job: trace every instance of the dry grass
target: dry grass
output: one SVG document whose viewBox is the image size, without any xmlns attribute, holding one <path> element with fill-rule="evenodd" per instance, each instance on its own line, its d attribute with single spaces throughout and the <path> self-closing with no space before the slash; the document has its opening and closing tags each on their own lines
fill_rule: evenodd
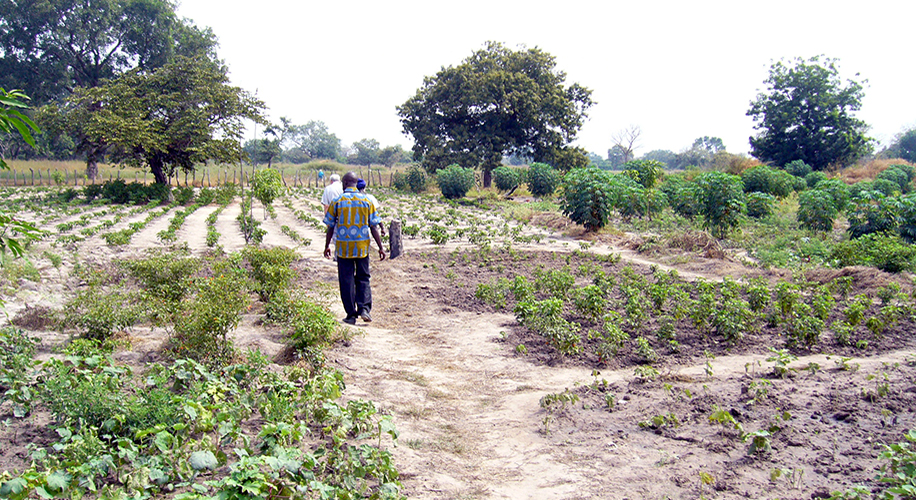
<svg viewBox="0 0 916 500">
<path fill-rule="evenodd" d="M 853 184 L 862 181 L 872 180 L 880 173 L 892 165 L 898 165 L 903 164 L 916 167 L 916 165 L 903 159 L 882 159 L 878 160 L 872 160 L 867 163 L 855 165 L 839 170 L 835 176 L 840 179 L 849 184 Z"/>
</svg>

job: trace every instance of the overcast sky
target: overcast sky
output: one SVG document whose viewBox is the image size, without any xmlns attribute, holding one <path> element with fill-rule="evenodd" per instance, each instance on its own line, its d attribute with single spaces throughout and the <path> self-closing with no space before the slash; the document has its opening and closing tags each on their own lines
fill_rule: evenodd
<svg viewBox="0 0 916 500">
<path fill-rule="evenodd" d="M 916 3 L 911 0 L 833 1 L 615 1 L 468 0 L 457 2 L 389 0 L 385 1 L 181 0 L 179 14 L 213 30 L 219 40 L 218 56 L 229 65 L 232 82 L 265 100 L 271 120 L 288 116 L 296 125 L 319 119 L 347 145 L 364 138 L 375 138 L 383 146 L 400 144 L 409 150 L 413 140 L 404 135 L 395 108 L 417 92 L 425 76 L 434 76 L 442 67 L 456 66 L 491 39 L 512 48 L 537 47 L 555 56 L 557 69 L 567 73 L 567 85 L 575 81 L 593 91 L 594 104 L 576 144 L 605 157 L 615 132 L 637 125 L 642 131 L 636 155 L 660 148 L 680 152 L 701 136 L 720 137 L 730 152 L 746 154 L 754 122 L 744 114 L 762 86 L 773 60 L 822 55 L 838 59 L 842 78 L 868 79 L 863 105 L 857 116 L 871 125 L 870 135 L 885 144 L 897 133 L 916 124 L 916 67 L 913 63 L 913 21 L 916 17 Z"/>
</svg>

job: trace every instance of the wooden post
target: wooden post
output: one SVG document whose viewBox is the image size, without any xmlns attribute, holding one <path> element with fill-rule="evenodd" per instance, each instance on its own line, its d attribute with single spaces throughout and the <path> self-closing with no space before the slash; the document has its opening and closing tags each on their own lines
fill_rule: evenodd
<svg viewBox="0 0 916 500">
<path fill-rule="evenodd" d="M 389 258 L 394 259 L 401 255 L 403 251 L 401 228 L 401 220 L 392 220 L 389 227 Z"/>
</svg>

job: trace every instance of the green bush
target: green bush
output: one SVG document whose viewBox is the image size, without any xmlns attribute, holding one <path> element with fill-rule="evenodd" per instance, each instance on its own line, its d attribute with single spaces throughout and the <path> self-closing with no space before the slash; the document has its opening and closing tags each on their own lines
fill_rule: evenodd
<svg viewBox="0 0 916 500">
<path fill-rule="evenodd" d="M 805 176 L 805 181 L 808 189 L 813 189 L 819 183 L 828 179 L 827 175 L 823 172 L 818 171 L 812 172 Z"/>
<path fill-rule="evenodd" d="M 193 201 L 195 197 L 194 188 L 187 186 L 179 187 L 172 190 L 173 197 L 175 202 L 179 205 L 189 205 Z"/>
<path fill-rule="evenodd" d="M 633 160 L 624 164 L 622 168 L 623 172 L 645 188 L 653 188 L 662 179 L 664 172 L 664 164 L 655 160 Z"/>
<path fill-rule="evenodd" d="M 295 251 L 286 247 L 264 248 L 248 246 L 241 253 L 251 267 L 250 276 L 257 285 L 257 291 L 262 301 L 268 301 L 278 293 L 288 290 L 296 276 L 296 272 L 291 266 L 300 257 Z"/>
<path fill-rule="evenodd" d="M 174 316 L 174 323 L 170 338 L 170 346 L 173 353 L 177 358 L 192 359 L 209 366 L 224 366 L 232 361 L 235 352 L 228 335 L 238 324 L 249 303 L 247 282 L 241 269 L 226 266 L 221 269 L 216 269 L 214 276 L 195 281 L 196 289 L 191 299 L 182 302 L 182 307 Z"/>
<path fill-rule="evenodd" d="M 838 213 L 834 200 L 830 193 L 817 189 L 811 189 L 803 192 L 799 194 L 799 208 L 797 214 L 797 219 L 800 225 L 805 228 L 817 231 L 830 232 L 833 228 L 833 223 Z"/>
<path fill-rule="evenodd" d="M 837 267 L 860 265 L 875 267 L 884 271 L 894 273 L 904 271 L 916 271 L 916 246 L 908 244 L 898 236 L 884 233 L 869 233 L 858 238 L 844 241 L 835 245 L 830 254 L 830 258 Z"/>
<path fill-rule="evenodd" d="M 475 177 L 473 169 L 461 167 L 457 164 L 453 164 L 444 169 L 439 170 L 436 174 L 439 187 L 442 194 L 446 199 L 456 199 L 464 197 L 469 190 L 475 185 Z"/>
<path fill-rule="evenodd" d="M 297 351 L 303 352 L 314 352 L 335 342 L 340 336 L 339 324 L 334 315 L 325 307 L 311 299 L 290 296 L 284 292 L 276 295 L 267 308 L 268 317 L 272 320 L 283 324 L 291 346 Z"/>
<path fill-rule="evenodd" d="M 524 173 L 522 170 L 505 166 L 501 166 L 493 170 L 493 180 L 497 189 L 502 192 L 511 192 L 518 188 L 524 181 Z"/>
<path fill-rule="evenodd" d="M 239 192 L 238 186 L 235 184 L 224 184 L 216 188 L 215 201 L 220 205 L 227 205 L 233 201 L 238 196 Z"/>
<path fill-rule="evenodd" d="M 693 219 L 699 212 L 699 196 L 700 192 L 698 186 L 694 183 L 679 175 L 666 177 L 665 182 L 661 185 L 660 189 L 666 196 L 670 207 L 678 214 L 689 219 Z"/>
<path fill-rule="evenodd" d="M 284 187 L 280 171 L 270 168 L 255 171 L 251 178 L 251 188 L 253 196 L 263 204 L 266 210 L 272 205 L 273 201 L 283 193 Z"/>
<path fill-rule="evenodd" d="M 829 179 L 818 182 L 813 188 L 829 193 L 833 200 L 834 205 L 839 212 L 844 212 L 847 208 L 850 197 L 850 193 L 849 186 L 844 182 L 838 179 Z"/>
<path fill-rule="evenodd" d="M 802 160 L 794 160 L 784 166 L 784 170 L 793 176 L 803 178 L 812 172 L 812 167 L 807 164 Z"/>
<path fill-rule="evenodd" d="M 779 198 L 784 198 L 793 192 L 794 188 L 795 179 L 785 171 L 778 170 L 765 165 L 760 165 L 744 171 L 741 175 L 741 179 L 743 183 L 743 188 L 746 193 L 755 192 L 759 192 L 769 194 Z"/>
<path fill-rule="evenodd" d="M 746 204 L 747 216 L 755 218 L 761 218 L 769 216 L 773 211 L 776 199 L 775 197 L 769 194 L 760 192 L 752 192 L 747 194 L 746 199 Z"/>
<path fill-rule="evenodd" d="M 898 198 L 898 233 L 906 242 L 911 244 L 916 243 L 916 193 L 911 193 Z"/>
<path fill-rule="evenodd" d="M 397 190 L 402 191 L 409 191 L 409 185 L 407 181 L 407 175 L 402 172 L 393 172 L 391 176 L 391 183 L 393 187 Z"/>
<path fill-rule="evenodd" d="M 745 210 L 745 200 L 742 181 L 738 176 L 720 172 L 707 172 L 697 177 L 696 182 L 699 189 L 700 213 L 704 218 L 704 227 L 710 230 L 713 236 L 717 238 L 724 238 L 729 232 L 740 224 L 742 214 Z"/>
<path fill-rule="evenodd" d="M 419 164 L 412 164 L 407 168 L 406 175 L 406 181 L 410 191 L 416 193 L 421 193 L 426 190 L 428 179 L 425 171 Z"/>
<path fill-rule="evenodd" d="M 214 189 L 208 188 L 201 188 L 197 196 L 197 203 L 201 206 L 205 206 L 210 204 L 214 202 L 218 193 Z"/>
<path fill-rule="evenodd" d="M 577 224 L 584 226 L 587 231 L 596 231 L 606 225 L 615 206 L 617 194 L 613 185 L 613 175 L 601 169 L 590 167 L 583 169 L 575 169 L 566 174 L 563 183 L 563 195 L 560 205 L 562 212 Z"/>
<path fill-rule="evenodd" d="M 898 228 L 898 221 L 900 206 L 895 197 L 887 197 L 875 191 L 865 191 L 851 200 L 847 213 L 847 218 L 849 222 L 848 232 L 853 239 L 869 234 L 883 232 L 896 232 Z"/>
<path fill-rule="evenodd" d="M 60 328 L 75 328 L 83 338 L 105 341 L 115 333 L 125 331 L 139 321 L 143 315 L 143 308 L 140 303 L 141 298 L 137 295 L 118 288 L 107 290 L 96 284 L 91 284 L 88 288 L 80 291 L 65 305 Z"/>
<path fill-rule="evenodd" d="M 189 256 L 189 252 L 180 250 L 160 251 L 151 250 L 148 258 L 119 261 L 119 264 L 133 276 L 150 295 L 175 303 L 179 302 L 189 294 L 191 290 L 194 276 L 201 268 L 201 263 L 199 259 Z"/>
<path fill-rule="evenodd" d="M 886 180 L 894 183 L 901 193 L 907 193 L 909 190 L 910 179 L 906 172 L 895 167 L 891 166 L 878 174 L 874 180 Z"/>
<path fill-rule="evenodd" d="M 562 180 L 560 173 L 548 164 L 535 162 L 530 165 L 527 174 L 527 180 L 530 192 L 535 196 L 541 198 L 551 196 L 560 184 Z"/>
</svg>

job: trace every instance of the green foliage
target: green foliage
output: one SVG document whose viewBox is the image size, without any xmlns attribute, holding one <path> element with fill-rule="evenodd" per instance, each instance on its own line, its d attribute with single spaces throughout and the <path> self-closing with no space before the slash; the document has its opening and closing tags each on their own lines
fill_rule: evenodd
<svg viewBox="0 0 916 500">
<path fill-rule="evenodd" d="M 141 305 L 141 297 L 117 286 L 112 290 L 103 289 L 100 285 L 92 283 L 85 289 L 81 290 L 69 301 L 65 305 L 60 327 L 65 328 L 74 328 L 85 338 L 104 341 L 116 333 L 125 331 L 139 321 L 143 315 L 143 309 Z"/>
<path fill-rule="evenodd" d="M 622 168 L 624 174 L 629 176 L 645 188 L 649 189 L 654 188 L 656 184 L 660 181 L 664 173 L 664 164 L 658 161 L 652 160 L 633 160 L 624 164 Z"/>
<path fill-rule="evenodd" d="M 779 198 L 784 198 L 788 196 L 793 192 L 794 180 L 790 174 L 782 170 L 775 169 L 765 165 L 759 165 L 746 170 L 741 173 L 741 179 L 743 183 L 743 188 L 746 193 L 757 192 L 769 194 Z"/>
<path fill-rule="evenodd" d="M 704 227 L 711 230 L 712 235 L 717 238 L 724 238 L 729 232 L 740 224 L 741 216 L 745 209 L 743 187 L 740 177 L 722 172 L 707 172 L 696 178 L 696 183 L 699 189 L 700 213 L 704 218 Z"/>
<path fill-rule="evenodd" d="M 193 285 L 193 277 L 201 268 L 200 260 L 190 256 L 187 250 L 174 249 L 170 251 L 159 251 L 151 249 L 147 258 L 120 261 L 119 264 L 131 274 L 151 296 L 173 303 L 179 302 L 189 294 Z"/>
<path fill-rule="evenodd" d="M 530 152 L 535 162 L 562 160 L 561 168 L 567 162 L 588 161 L 577 149 L 568 147 L 585 121 L 587 109 L 593 104 L 590 90 L 578 84 L 564 85 L 566 74 L 556 69 L 553 56 L 537 48 L 512 50 L 499 43 L 489 42 L 457 66 L 443 67 L 435 76 L 427 78 L 417 93 L 397 108 L 405 132 L 414 138 L 414 154 L 432 172 L 450 164 L 479 165 L 486 171 L 497 168 L 503 156 L 516 152 Z"/>
<path fill-rule="evenodd" d="M 847 231 L 852 239 L 856 239 L 866 235 L 877 233 L 887 233 L 896 232 L 899 224 L 898 220 L 900 207 L 897 197 L 887 197 L 877 192 L 871 191 L 865 191 L 853 197 L 847 211 L 847 217 L 849 224 Z"/>
<path fill-rule="evenodd" d="M 563 317 L 563 301 L 555 298 L 540 301 L 532 300 L 525 300 L 518 302 L 514 310 L 517 320 L 528 329 L 545 337 L 551 345 L 564 355 L 575 355 L 581 351 L 581 338 L 579 334 L 577 325 L 566 321 Z"/>
<path fill-rule="evenodd" d="M 231 341 L 227 336 L 238 324 L 250 301 L 248 294 L 248 282 L 241 269 L 228 265 L 213 271 L 220 273 L 213 276 L 197 280 L 192 297 L 182 303 L 173 318 L 173 330 L 170 336 L 170 348 L 176 358 L 186 358 L 201 362 L 210 366 L 223 366 L 231 362 L 235 353 Z"/>
<path fill-rule="evenodd" d="M 405 176 L 406 187 L 413 193 L 422 193 L 427 188 L 427 173 L 417 164 L 411 164 L 407 169 Z"/>
<path fill-rule="evenodd" d="M 828 180 L 827 174 L 823 172 L 812 172 L 804 176 L 805 182 L 808 189 L 812 189 L 816 186 L 821 182 Z"/>
<path fill-rule="evenodd" d="M 875 267 L 884 271 L 893 273 L 916 270 L 916 246 L 908 244 L 898 236 L 884 233 L 870 233 L 859 238 L 847 240 L 837 244 L 830 253 L 829 258 L 838 267 L 859 265 Z"/>
<path fill-rule="evenodd" d="M 525 173 L 523 170 L 506 166 L 501 166 L 493 170 L 493 178 L 496 188 L 502 192 L 512 192 L 525 182 Z"/>
<path fill-rule="evenodd" d="M 842 167 L 851 164 L 872 150 L 872 140 L 865 135 L 868 125 L 851 114 L 860 108 L 864 94 L 862 84 L 853 80 L 841 80 L 835 59 L 814 57 L 807 60 L 799 58 L 789 62 L 779 61 L 772 64 L 765 84 L 767 89 L 759 94 L 746 114 L 754 120 L 758 134 L 750 140 L 752 155 L 762 161 L 784 166 L 796 160 L 808 164 L 815 170 L 825 170 L 831 165 Z"/>
<path fill-rule="evenodd" d="M 283 193 L 284 187 L 280 172 L 274 169 L 267 168 L 256 171 L 251 177 L 251 187 L 254 198 L 258 199 L 265 207 L 265 210 L 272 205 L 273 201 Z"/>
<path fill-rule="evenodd" d="M 817 231 L 830 232 L 833 228 L 834 220 L 838 214 L 838 210 L 830 193 L 817 189 L 811 189 L 803 192 L 799 194 L 799 208 L 797 214 L 797 219 L 801 227 Z"/>
<path fill-rule="evenodd" d="M 247 245 L 251 243 L 258 245 L 262 242 L 266 231 L 260 227 L 261 222 L 254 219 L 252 212 L 252 200 L 251 196 L 244 196 L 241 205 L 241 210 L 237 218 L 238 223 L 246 244 Z"/>
<path fill-rule="evenodd" d="M 139 205 L 146 204 L 157 199 L 163 204 L 168 203 L 172 188 L 166 185 L 148 185 L 141 183 L 128 183 L 121 178 L 107 181 L 100 185 L 84 186 L 84 194 L 89 202 L 99 195 L 112 203 L 121 204 L 133 203 Z"/>
<path fill-rule="evenodd" d="M 276 294 L 284 292 L 289 289 L 297 274 L 292 265 L 299 257 L 295 250 L 285 247 L 264 248 L 248 246 L 242 250 L 242 255 L 251 267 L 250 276 L 256 285 L 256 289 L 262 301 L 270 301 Z"/>
<path fill-rule="evenodd" d="M 678 214 L 689 219 L 693 219 L 696 215 L 700 213 L 700 189 L 696 184 L 679 175 L 670 176 L 669 174 L 666 178 L 660 189 L 665 194 L 672 209 Z"/>
<path fill-rule="evenodd" d="M 279 293 L 268 303 L 267 312 L 268 318 L 283 325 L 291 346 L 297 351 L 313 357 L 322 349 L 330 345 L 341 337 L 341 333 L 337 319 L 327 308 L 318 302 L 307 297 L 299 297 L 286 293 Z"/>
<path fill-rule="evenodd" d="M 604 313 L 607 308 L 607 299 L 604 291 L 598 285 L 590 285 L 577 289 L 573 294 L 573 301 L 576 312 L 590 321 L 597 323 Z"/>
<path fill-rule="evenodd" d="M 802 160 L 796 160 L 786 163 L 784 167 L 783 167 L 785 171 L 795 177 L 802 178 L 806 178 L 813 170 L 811 166 L 806 163 Z"/>
<path fill-rule="evenodd" d="M 840 179 L 829 179 L 818 182 L 813 188 L 829 193 L 833 199 L 834 205 L 838 211 L 842 212 L 846 210 L 850 199 L 850 190 L 848 185 Z"/>
<path fill-rule="evenodd" d="M 895 183 L 901 193 L 905 193 L 909 192 L 910 181 L 912 180 L 908 172 L 896 165 L 892 165 L 878 174 L 875 178 L 876 180 L 883 179 Z"/>
<path fill-rule="evenodd" d="M 463 198 L 466 194 L 475 184 L 475 175 L 472 169 L 460 167 L 459 165 L 453 164 L 437 172 L 437 181 L 443 196 L 447 199 L 454 199 Z"/>
<path fill-rule="evenodd" d="M 535 162 L 530 165 L 527 174 L 527 179 L 529 190 L 535 197 L 544 198 L 552 195 L 560 184 L 562 180 L 561 174 L 551 166 L 545 163 Z"/>
<path fill-rule="evenodd" d="M 0 329 L 0 404 L 7 401 L 11 402 L 14 416 L 23 417 L 28 413 L 35 398 L 34 390 L 30 387 L 32 374 L 33 360 L 40 339 L 28 337 L 22 330 L 7 326 Z"/>
<path fill-rule="evenodd" d="M 561 209 L 572 221 L 585 227 L 586 231 L 596 231 L 607 224 L 616 200 L 614 189 L 611 185 L 613 175 L 596 168 L 588 168 L 586 169 L 575 169 L 566 174 L 563 183 L 563 197 L 561 201 Z"/>
<path fill-rule="evenodd" d="M 898 215 L 898 232 L 905 241 L 910 244 L 916 243 L 916 193 L 911 193 L 900 197 L 897 201 Z"/>
<path fill-rule="evenodd" d="M 773 213 L 776 198 L 772 195 L 760 192 L 752 192 L 747 194 L 746 199 L 746 209 L 748 217 L 759 218 L 763 218 L 768 216 Z"/>
</svg>

